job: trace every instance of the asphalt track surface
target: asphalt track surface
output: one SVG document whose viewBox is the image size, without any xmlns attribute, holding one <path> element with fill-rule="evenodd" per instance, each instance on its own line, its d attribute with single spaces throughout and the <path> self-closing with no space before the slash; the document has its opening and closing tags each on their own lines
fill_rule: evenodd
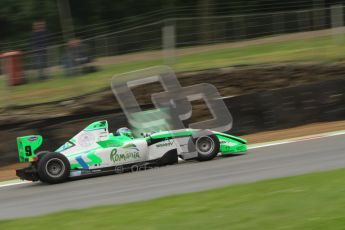
<svg viewBox="0 0 345 230">
<path fill-rule="evenodd" d="M 144 171 L 99 177 L 74 181 L 56 185 L 48 185 L 40 183 L 27 183 L 0 188 L 0 219 L 33 216 L 61 210 L 91 207 L 100 205 L 115 204 L 137 201 L 169 195 L 204 190 L 233 184 L 251 182 L 266 179 L 303 174 L 309 172 L 320 171 L 345 167 L 345 135 L 330 137 L 259 148 L 249 150 L 247 154 L 234 157 L 221 157 L 208 162 L 191 162 Z"/>
</svg>

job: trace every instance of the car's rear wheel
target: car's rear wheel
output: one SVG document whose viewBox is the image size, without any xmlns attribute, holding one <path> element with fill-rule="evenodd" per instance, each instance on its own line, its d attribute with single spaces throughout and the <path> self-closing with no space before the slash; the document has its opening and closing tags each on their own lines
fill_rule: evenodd
<svg viewBox="0 0 345 230">
<path fill-rule="evenodd" d="M 215 135 L 209 135 L 205 136 L 202 136 L 197 138 L 194 143 L 195 145 L 196 150 L 198 153 L 198 155 L 197 160 L 202 161 L 206 161 L 211 160 L 216 157 L 219 152 L 220 147 L 220 143 L 218 139 Z"/>
<path fill-rule="evenodd" d="M 37 153 L 36 156 L 38 159 L 39 160 L 46 154 L 51 152 L 47 151 L 41 151 Z"/>
<path fill-rule="evenodd" d="M 64 182 L 68 177 L 70 173 L 70 164 L 68 160 L 64 155 L 57 153 L 53 153 L 49 152 L 51 153 L 45 153 L 38 162 L 37 167 L 39 178 L 42 182 L 50 183 L 52 184 Z"/>
</svg>

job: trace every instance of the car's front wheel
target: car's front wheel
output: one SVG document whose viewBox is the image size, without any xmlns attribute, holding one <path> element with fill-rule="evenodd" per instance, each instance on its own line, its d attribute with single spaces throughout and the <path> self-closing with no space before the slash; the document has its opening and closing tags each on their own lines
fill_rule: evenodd
<svg viewBox="0 0 345 230">
<path fill-rule="evenodd" d="M 39 178 L 42 182 L 54 184 L 56 183 L 60 183 L 66 181 L 70 173 L 70 164 L 67 158 L 63 155 L 62 154 L 49 152 L 50 153 L 45 153 L 38 162 L 37 167 Z"/>
<path fill-rule="evenodd" d="M 201 161 L 205 161 L 210 160 L 216 157 L 219 152 L 220 148 L 220 143 L 218 139 L 215 135 L 208 135 L 206 136 L 202 136 L 197 138 L 194 143 L 195 145 L 196 151 L 197 149 L 198 155 L 197 160 Z"/>
</svg>

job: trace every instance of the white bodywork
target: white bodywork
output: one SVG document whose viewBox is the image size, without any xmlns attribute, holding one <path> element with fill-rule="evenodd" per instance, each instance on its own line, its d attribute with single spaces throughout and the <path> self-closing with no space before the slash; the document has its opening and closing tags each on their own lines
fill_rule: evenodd
<svg viewBox="0 0 345 230">
<path fill-rule="evenodd" d="M 120 146 L 101 147 L 100 142 L 108 140 L 109 135 L 107 123 L 104 127 L 100 128 L 85 129 L 79 133 L 58 149 L 55 151 L 64 155 L 69 159 L 72 169 L 80 169 L 80 165 L 84 169 L 94 169 L 117 166 L 135 163 L 155 160 L 160 158 L 169 151 L 176 149 L 179 155 L 187 152 L 187 148 L 189 137 L 184 137 L 162 140 L 149 146 L 145 138 L 129 139 L 125 140 Z M 165 132 L 160 132 L 159 135 L 165 134 Z"/>
</svg>

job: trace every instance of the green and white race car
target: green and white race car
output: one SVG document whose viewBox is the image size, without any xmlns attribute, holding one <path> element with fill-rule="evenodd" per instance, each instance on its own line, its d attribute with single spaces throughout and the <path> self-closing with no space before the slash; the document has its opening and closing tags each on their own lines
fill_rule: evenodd
<svg viewBox="0 0 345 230">
<path fill-rule="evenodd" d="M 127 128 L 121 128 L 117 130 L 115 134 L 108 132 L 108 121 L 98 121 L 89 125 L 84 129 L 54 152 L 44 151 L 35 153 L 41 145 L 43 141 L 42 136 L 36 135 L 25 136 L 17 138 L 18 149 L 20 162 L 30 162 L 30 166 L 25 168 L 16 170 L 17 176 L 23 180 L 36 181 L 41 181 L 47 183 L 58 183 L 63 182 L 71 178 L 102 174 L 103 173 L 120 173 L 120 172 L 137 170 L 141 168 L 174 164 L 178 163 L 179 158 L 186 160 L 195 159 L 201 161 L 211 160 L 219 154 L 224 155 L 247 151 L 246 140 L 226 134 L 213 131 L 208 131 L 200 136 L 200 130 L 190 129 L 186 129 L 171 131 L 163 131 L 150 134 L 144 134 L 139 138 L 134 138 L 131 131 Z"/>
</svg>

